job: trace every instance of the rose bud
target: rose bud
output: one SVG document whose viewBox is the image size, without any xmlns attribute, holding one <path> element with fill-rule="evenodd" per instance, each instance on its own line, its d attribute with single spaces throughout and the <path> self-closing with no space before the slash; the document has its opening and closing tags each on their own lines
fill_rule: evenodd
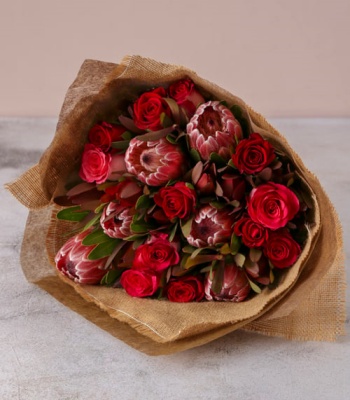
<svg viewBox="0 0 350 400">
<path fill-rule="evenodd" d="M 159 234 L 155 235 L 152 235 L 150 239 L 144 244 L 139 246 L 136 250 L 133 264 L 133 268 L 138 270 L 149 271 L 156 273 L 160 272 L 171 266 L 179 263 L 180 259 L 176 244 L 167 240 L 168 234 Z"/>
<path fill-rule="evenodd" d="M 102 122 L 94 125 L 89 132 L 88 137 L 90 143 L 96 145 L 94 146 L 101 148 L 104 152 L 108 151 L 110 147 L 112 142 L 122 140 L 122 134 L 127 130 L 123 126 L 111 124 L 106 122 Z"/>
<path fill-rule="evenodd" d="M 204 296 L 204 287 L 202 281 L 198 277 L 192 276 L 184 276 L 179 278 L 171 278 L 164 290 L 164 294 L 170 301 L 175 302 L 184 302 L 201 301 Z"/>
<path fill-rule="evenodd" d="M 154 200 L 157 205 L 162 208 L 167 217 L 171 219 L 175 218 L 184 219 L 188 219 L 195 210 L 196 200 L 196 194 L 194 190 L 190 188 L 183 182 L 178 182 L 173 186 L 162 187 L 156 195 L 155 193 Z"/>
<path fill-rule="evenodd" d="M 219 182 L 220 185 L 223 190 L 223 194 L 225 198 L 227 198 L 230 202 L 235 200 L 240 201 L 244 198 L 246 189 L 246 183 L 244 178 L 240 175 L 231 175 L 225 174 L 227 175 L 223 175 Z"/>
<path fill-rule="evenodd" d="M 269 183 L 263 184 L 252 190 L 248 199 L 248 213 L 253 221 L 259 223 L 265 227 L 275 230 L 285 226 L 299 211 L 299 201 L 296 195 L 287 187 L 283 185 L 270 182 Z"/>
<path fill-rule="evenodd" d="M 209 205 L 207 205 L 198 210 L 192 222 L 190 233 L 187 239 L 188 243 L 195 247 L 212 247 L 218 244 L 229 242 L 232 234 L 235 217 L 230 209 L 226 208 L 218 209 Z"/>
<path fill-rule="evenodd" d="M 106 154 L 99 148 L 92 144 L 86 144 L 83 152 L 81 166 L 79 174 L 82 179 L 87 182 L 96 182 L 98 185 L 106 181 L 111 171 L 111 162 L 112 158 L 110 154 Z"/>
<path fill-rule="evenodd" d="M 178 145 L 171 144 L 164 138 L 158 140 L 145 142 L 135 138 L 131 140 L 125 155 L 125 160 L 127 171 L 137 177 L 139 181 L 151 186 L 159 186 L 163 185 L 172 179 L 176 179 L 180 177 L 185 173 L 187 164 L 185 156 Z"/>
<path fill-rule="evenodd" d="M 124 239 L 132 234 L 130 226 L 132 221 L 133 216 L 132 212 L 130 208 L 126 208 L 114 202 L 110 202 L 104 209 L 102 215 L 100 219 L 100 224 L 105 234 L 112 238 Z"/>
<path fill-rule="evenodd" d="M 130 179 L 126 179 L 113 186 L 107 187 L 105 190 L 105 194 L 101 197 L 101 202 L 110 202 L 114 200 L 118 204 L 125 207 L 134 207 L 138 199 L 142 194 L 142 188 L 134 181 Z"/>
<path fill-rule="evenodd" d="M 207 274 L 205 284 L 205 295 L 206 299 L 210 301 L 212 300 L 223 301 L 240 302 L 244 300 L 248 295 L 250 291 L 250 285 L 248 280 L 243 270 L 238 267 L 234 264 L 222 264 L 218 267 L 224 269 L 223 279 L 221 289 L 218 293 L 214 293 L 212 289 L 213 280 L 215 279 L 215 275 L 218 271 L 213 271 L 211 280 L 210 272 Z"/>
<path fill-rule="evenodd" d="M 280 231 L 270 232 L 269 238 L 266 244 L 264 249 L 264 253 L 266 256 L 276 268 L 286 268 L 292 266 L 297 260 L 301 252 L 300 245 L 296 242 L 288 231 Z"/>
<path fill-rule="evenodd" d="M 159 277 L 156 275 L 148 273 L 148 272 L 131 269 L 127 269 L 129 270 L 124 271 L 121 277 L 120 281 L 121 285 L 130 296 L 137 297 L 145 297 L 153 295 L 158 288 L 159 284 Z"/>
<path fill-rule="evenodd" d="M 195 114 L 187 125 L 187 132 L 189 139 L 190 147 L 198 151 L 203 160 L 209 160 L 211 153 L 217 153 L 226 160 L 230 159 L 231 151 L 236 144 L 236 139 L 241 139 L 243 135 L 241 126 L 227 107 L 217 101 L 210 101 L 198 107 Z"/>
<path fill-rule="evenodd" d="M 232 160 L 235 165 L 241 173 L 250 174 L 254 174 L 260 172 L 264 169 L 275 160 L 276 157 L 273 146 L 266 140 L 261 137 L 259 133 L 252 133 L 249 138 L 240 141 L 236 147 L 235 152 L 232 156 Z"/>
<path fill-rule="evenodd" d="M 69 239 L 61 248 L 58 252 L 55 258 L 56 268 L 64 275 L 78 283 L 83 284 L 98 284 L 102 278 L 107 273 L 104 269 L 108 257 L 103 258 L 96 260 L 89 260 L 88 257 L 89 254 L 97 245 L 87 246 L 82 244 L 83 239 L 93 230 L 91 229 L 83 232 Z"/>
<path fill-rule="evenodd" d="M 135 125 L 140 129 L 145 130 L 157 131 L 158 130 L 163 129 L 162 120 L 161 121 L 162 114 L 164 114 L 171 118 L 171 112 L 169 107 L 167 103 L 164 99 L 166 96 L 165 88 L 160 87 L 150 91 L 142 94 L 135 102 L 133 108 L 134 113 L 133 117 Z"/>
<path fill-rule="evenodd" d="M 242 237 L 242 243 L 251 248 L 262 247 L 266 241 L 268 237 L 268 230 L 264 227 L 258 223 L 254 222 L 253 220 L 248 217 L 243 217 L 237 221 L 234 227 L 234 233 L 238 236 Z"/>
<path fill-rule="evenodd" d="M 196 183 L 196 188 L 199 192 L 201 194 L 205 196 L 208 195 L 215 193 L 215 183 L 210 173 L 202 173 L 202 174 L 199 179 Z"/>
<path fill-rule="evenodd" d="M 182 107 L 185 111 L 188 117 L 191 118 L 194 114 L 197 108 L 200 104 L 205 102 L 204 98 L 198 91 L 195 87 L 194 82 L 190 79 L 183 79 L 176 82 L 169 86 L 168 92 L 170 97 L 174 99 L 178 105 Z"/>
</svg>

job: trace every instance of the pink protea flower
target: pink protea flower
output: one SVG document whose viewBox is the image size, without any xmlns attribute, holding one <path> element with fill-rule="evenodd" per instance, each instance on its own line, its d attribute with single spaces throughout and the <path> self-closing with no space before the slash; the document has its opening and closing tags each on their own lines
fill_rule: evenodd
<svg viewBox="0 0 350 400">
<path fill-rule="evenodd" d="M 122 239 L 127 237 L 132 234 L 130 226 L 132 221 L 133 215 L 130 208 L 127 208 L 118 204 L 114 202 L 110 202 L 104 209 L 100 220 L 100 224 L 103 229 L 104 233 L 110 237 Z"/>
<path fill-rule="evenodd" d="M 106 263 L 108 256 L 97 260 L 89 260 L 88 257 L 89 253 L 94 249 L 96 245 L 86 246 L 82 244 L 83 239 L 91 232 L 91 229 L 79 234 L 69 239 L 61 248 L 58 252 L 55 258 L 56 268 L 64 275 L 76 282 L 82 284 L 98 284 L 102 278 L 106 274 L 106 270 L 103 269 Z"/>
<path fill-rule="evenodd" d="M 187 132 L 190 143 L 190 147 L 198 151 L 203 160 L 208 160 L 212 152 L 217 153 L 226 160 L 228 160 L 236 143 L 236 138 L 239 139 L 243 138 L 242 128 L 229 109 L 223 105 L 218 101 L 210 101 L 199 106 L 195 114 L 187 125 Z"/>
<path fill-rule="evenodd" d="M 209 205 L 206 205 L 199 210 L 192 222 L 190 234 L 187 238 L 187 240 L 192 246 L 199 247 L 215 246 L 216 244 L 228 242 L 230 239 L 233 231 L 232 227 L 235 221 L 235 215 L 231 215 L 231 210 L 227 208 L 218 209 Z"/>
<path fill-rule="evenodd" d="M 178 178 L 182 176 L 186 170 L 186 163 L 185 156 L 179 146 L 170 143 L 164 138 L 153 141 L 142 141 L 135 138 L 131 140 L 125 155 L 125 161 L 128 172 L 138 177 L 138 180 L 151 186 L 161 186 L 168 182 L 169 180 Z"/>
<path fill-rule="evenodd" d="M 205 284 L 205 296 L 207 300 L 212 301 L 210 300 L 224 301 L 239 302 L 244 300 L 248 295 L 250 291 L 250 287 L 249 282 L 243 270 L 242 270 L 234 264 L 228 264 L 224 266 L 222 265 L 218 268 L 224 268 L 224 273 L 222 285 L 221 289 L 219 293 L 214 293 L 212 289 L 212 285 L 215 274 L 215 270 L 210 278 L 210 274 L 207 274 Z"/>
</svg>

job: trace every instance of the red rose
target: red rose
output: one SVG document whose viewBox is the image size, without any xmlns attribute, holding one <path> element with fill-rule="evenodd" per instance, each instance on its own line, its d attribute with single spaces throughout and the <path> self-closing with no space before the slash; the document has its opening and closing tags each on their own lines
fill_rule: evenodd
<svg viewBox="0 0 350 400">
<path fill-rule="evenodd" d="M 192 276 L 185 276 L 180 278 L 174 278 L 170 279 L 170 280 L 165 288 L 165 294 L 168 299 L 173 302 L 182 302 L 201 301 L 204 296 L 204 287 L 202 281 L 196 277 Z"/>
<path fill-rule="evenodd" d="M 82 179 L 87 182 L 95 182 L 98 184 L 102 183 L 106 181 L 110 173 L 111 169 L 111 162 L 112 158 L 110 154 L 106 154 L 99 148 L 92 144 L 86 144 L 83 152 L 81 166 L 79 174 Z"/>
<path fill-rule="evenodd" d="M 248 201 L 248 213 L 253 221 L 259 223 L 265 227 L 275 230 L 285 226 L 290 220 L 292 220 L 299 210 L 299 201 L 296 195 L 287 187 L 283 185 L 270 182 L 269 183 L 261 185 L 251 191 Z"/>
<path fill-rule="evenodd" d="M 192 80 L 188 79 L 183 79 L 176 82 L 169 86 L 168 92 L 170 97 L 174 99 L 178 105 L 182 107 L 185 111 L 188 117 L 191 118 L 194 114 L 197 108 L 200 104 L 205 102 L 203 97 L 196 89 L 194 84 Z"/>
<path fill-rule="evenodd" d="M 169 107 L 164 99 L 163 99 L 166 95 L 165 89 L 160 87 L 153 90 L 142 94 L 135 102 L 133 107 L 134 115 L 134 123 L 139 129 L 156 131 L 162 129 L 163 127 L 161 119 L 163 113 L 170 117 L 171 113 Z"/>
<path fill-rule="evenodd" d="M 139 246 L 136 251 L 133 263 L 133 268 L 139 270 L 148 271 L 152 271 L 153 273 L 160 272 L 172 265 L 176 265 L 180 261 L 180 257 L 177 251 L 175 243 L 170 243 L 167 239 L 168 235 L 164 234 L 159 234 L 157 235 L 153 235 L 149 241 L 144 244 Z"/>
<path fill-rule="evenodd" d="M 264 249 L 264 253 L 269 259 L 273 265 L 277 268 L 286 268 L 291 266 L 295 263 L 299 256 L 301 251 L 300 245 L 296 242 L 288 231 L 276 231 L 270 233 L 269 238 L 266 244 Z"/>
<path fill-rule="evenodd" d="M 117 141 L 122 139 L 122 134 L 127 130 L 123 126 L 117 125 L 113 125 L 106 122 L 102 122 L 93 126 L 89 132 L 88 138 L 90 143 L 95 145 L 95 146 L 100 148 L 104 151 L 107 151 L 110 147 L 112 142 Z"/>
<path fill-rule="evenodd" d="M 157 205 L 161 207 L 168 218 L 172 219 L 176 217 L 183 219 L 188 218 L 194 212 L 196 203 L 196 195 L 194 190 L 190 188 L 183 182 L 178 182 L 173 186 L 169 186 L 161 188 L 158 193 L 154 196 L 154 200 Z"/>
<path fill-rule="evenodd" d="M 244 217 L 237 221 L 234 227 L 234 232 L 237 236 L 241 236 L 243 244 L 251 248 L 259 247 L 263 245 L 266 241 L 268 237 L 268 230 L 258 223 L 254 222 L 253 220 L 248 217 Z"/>
<path fill-rule="evenodd" d="M 101 258 L 96 260 L 89 260 L 88 257 L 89 254 L 97 245 L 86 246 L 82 244 L 83 239 L 92 232 L 91 228 L 69 239 L 60 249 L 55 257 L 56 268 L 64 275 L 76 282 L 82 284 L 98 284 L 107 271 L 104 268 L 107 261 L 108 257 Z"/>
<path fill-rule="evenodd" d="M 235 165 L 241 173 L 249 174 L 253 174 L 257 173 L 261 171 L 265 168 L 274 160 L 276 156 L 274 150 L 272 146 L 268 141 L 264 139 L 257 133 L 252 133 L 249 138 L 240 141 L 236 148 L 235 152 L 232 156 L 232 160 Z"/>
<path fill-rule="evenodd" d="M 155 275 L 142 271 L 130 269 L 123 272 L 122 276 L 120 281 L 121 285 L 130 296 L 137 297 L 144 297 L 153 295 L 157 289 L 159 284 L 159 278 Z"/>
</svg>

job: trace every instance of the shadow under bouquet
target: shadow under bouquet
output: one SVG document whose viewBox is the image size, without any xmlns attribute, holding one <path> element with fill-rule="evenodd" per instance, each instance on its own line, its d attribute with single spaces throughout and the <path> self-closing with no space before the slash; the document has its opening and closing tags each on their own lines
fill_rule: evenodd
<svg viewBox="0 0 350 400">
<path fill-rule="evenodd" d="M 344 311 L 341 299 L 344 294 L 341 230 L 335 211 L 315 176 L 307 170 L 283 137 L 259 115 L 238 98 L 182 67 L 172 66 L 136 56 L 124 59 L 120 65 L 91 61 L 86 61 L 66 96 L 54 140 L 37 165 L 8 187 L 22 203 L 31 209 L 22 250 L 22 265 L 28 280 L 36 283 L 67 305 L 130 345 L 149 354 L 167 354 L 203 344 L 234 330 L 241 328 L 292 339 L 333 340 L 343 332 Z"/>
</svg>

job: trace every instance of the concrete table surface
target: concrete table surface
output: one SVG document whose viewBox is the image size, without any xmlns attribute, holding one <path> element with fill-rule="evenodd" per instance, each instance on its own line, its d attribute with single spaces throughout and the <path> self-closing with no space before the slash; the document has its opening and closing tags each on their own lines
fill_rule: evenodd
<svg viewBox="0 0 350 400">
<path fill-rule="evenodd" d="M 36 162 L 51 140 L 55 130 L 55 119 L 0 118 L 0 201 L 1 209 L 0 256 L 0 399 L 46 400 L 101 399 L 169 399 L 174 400 L 192 399 L 279 400 L 294 399 L 302 400 L 325 399 L 350 400 L 350 336 L 340 337 L 336 343 L 318 342 L 295 342 L 238 331 L 204 346 L 169 356 L 151 357 L 138 352 L 62 305 L 44 291 L 25 280 L 19 262 L 19 252 L 28 211 L 3 188 L 3 184 L 14 179 Z M 350 119 L 271 119 L 272 124 L 282 132 L 307 165 L 319 178 L 339 213 L 343 226 L 346 255 L 349 256 L 350 198 Z M 349 296 L 346 303 L 349 310 Z"/>
</svg>

